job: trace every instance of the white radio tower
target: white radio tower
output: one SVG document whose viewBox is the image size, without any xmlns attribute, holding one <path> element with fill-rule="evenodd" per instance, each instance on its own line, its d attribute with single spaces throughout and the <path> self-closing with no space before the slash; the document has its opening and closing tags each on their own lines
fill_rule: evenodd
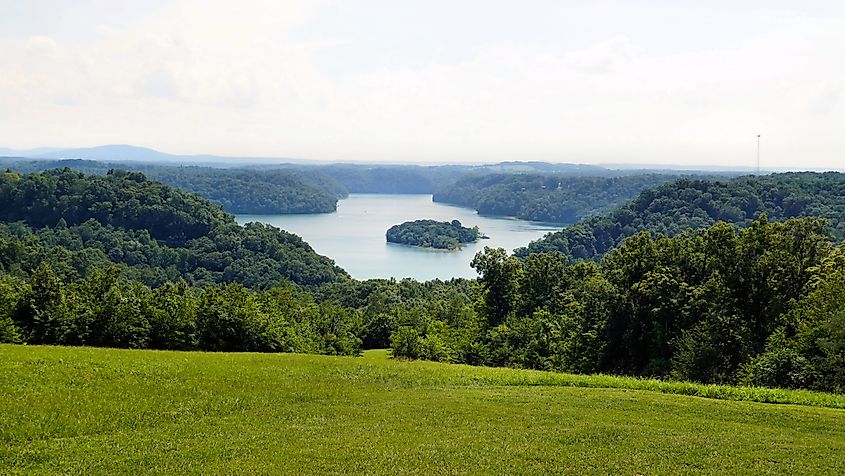
<svg viewBox="0 0 845 476">
<path fill-rule="evenodd" d="M 761 135 L 757 133 L 757 161 L 756 163 L 757 175 L 761 175 L 760 149 L 760 141 Z"/>
</svg>

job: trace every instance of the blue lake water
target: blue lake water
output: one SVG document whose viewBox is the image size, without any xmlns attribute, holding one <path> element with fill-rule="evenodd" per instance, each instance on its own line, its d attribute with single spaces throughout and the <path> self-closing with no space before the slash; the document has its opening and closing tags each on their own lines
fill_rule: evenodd
<svg viewBox="0 0 845 476">
<path fill-rule="evenodd" d="M 300 236 L 319 253 L 329 257 L 357 279 L 410 277 L 418 280 L 447 279 L 454 277 L 474 278 L 478 276 L 469 264 L 475 254 L 486 246 L 506 248 L 509 252 L 552 231 L 560 230 L 560 226 L 511 219 L 480 216 L 472 209 L 435 203 L 430 195 L 354 194 L 339 201 L 336 213 L 300 215 L 236 215 L 237 221 L 241 224 L 255 221 L 270 224 Z M 477 226 L 490 238 L 466 245 L 459 251 L 438 251 L 402 245 L 386 243 L 385 234 L 389 226 L 416 219 L 433 219 L 441 221 L 460 220 L 465 227 Z"/>
</svg>

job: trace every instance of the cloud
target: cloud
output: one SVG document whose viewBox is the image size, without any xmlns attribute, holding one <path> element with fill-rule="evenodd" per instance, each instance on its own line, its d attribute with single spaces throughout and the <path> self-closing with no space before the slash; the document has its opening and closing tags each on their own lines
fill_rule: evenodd
<svg viewBox="0 0 845 476">
<path fill-rule="evenodd" d="M 26 41 L 25 49 L 28 55 L 35 56 L 42 56 L 55 57 L 59 52 L 59 48 L 57 42 L 48 36 L 37 35 L 29 37 Z"/>
<path fill-rule="evenodd" d="M 633 59 L 633 48 L 630 40 L 623 36 L 617 36 L 595 44 L 584 50 L 571 52 L 565 55 L 564 62 L 570 67 L 576 70 L 588 73 L 606 73 L 617 72 L 622 64 L 629 62 Z"/>
<path fill-rule="evenodd" d="M 478 44 L 469 40 L 476 25 L 467 17 L 460 37 L 438 40 L 438 46 L 454 41 L 462 55 L 428 54 L 405 61 L 379 61 L 381 50 L 356 49 L 356 55 L 368 59 L 369 68 L 331 68 L 323 63 L 332 54 L 360 47 L 335 28 L 318 36 L 312 32 L 330 2 L 292 1 L 231 2 L 183 0 L 158 4 L 128 19 L 115 9 L 83 23 L 81 19 L 117 4 L 99 1 L 96 9 L 73 13 L 79 25 L 66 25 L 49 36 L 38 32 L 0 37 L 0 112 L 0 144 L 20 148 L 48 145 L 81 146 L 102 143 L 136 143 L 179 153 L 203 152 L 248 155 L 294 156 L 333 160 L 493 161 L 506 159 L 605 162 L 668 162 L 736 165 L 753 159 L 749 146 L 758 132 L 765 134 L 767 159 L 773 165 L 838 163 L 845 149 L 841 78 L 845 76 L 845 24 L 842 19 L 790 14 L 759 15 L 731 42 L 686 42 L 659 17 L 635 31 L 614 31 L 600 37 L 589 28 L 570 41 L 568 30 L 547 32 L 543 42 L 532 44 L 513 36 Z M 360 21 L 383 21 L 377 10 L 361 13 Z M 713 32 L 690 30 L 690 37 Z M 583 19 L 599 23 L 600 17 Z"/>
</svg>

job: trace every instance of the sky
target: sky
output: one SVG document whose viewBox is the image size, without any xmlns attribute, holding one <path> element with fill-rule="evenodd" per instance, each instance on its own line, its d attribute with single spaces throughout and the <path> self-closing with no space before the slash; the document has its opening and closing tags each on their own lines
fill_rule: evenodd
<svg viewBox="0 0 845 476">
<path fill-rule="evenodd" d="M 845 169 L 845 1 L 729 1 L 403 0 L 171 0 L 0 0 L 0 146 L 22 149 L 38 147 L 84 147 L 123 142 L 173 153 L 279 157 L 335 161 L 465 163 L 519 160 L 608 164 L 668 164 L 754 167 L 759 133 L 763 167 Z"/>
</svg>

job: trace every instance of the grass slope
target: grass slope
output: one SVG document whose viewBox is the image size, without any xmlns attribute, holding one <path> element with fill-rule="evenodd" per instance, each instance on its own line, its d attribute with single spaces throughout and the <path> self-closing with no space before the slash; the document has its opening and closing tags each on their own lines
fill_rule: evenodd
<svg viewBox="0 0 845 476">
<path fill-rule="evenodd" d="M 623 388 L 578 388 L 571 375 L 388 360 L 384 352 L 367 352 L 363 358 L 268 354 L 215 354 L 2 345 L 0 355 L 0 473 L 151 474 L 545 474 L 549 473 L 644 474 L 688 473 L 705 474 L 844 474 L 845 466 L 845 411 L 827 408 L 717 400 Z M 584 377 L 583 385 L 600 385 L 600 377 Z"/>
</svg>

